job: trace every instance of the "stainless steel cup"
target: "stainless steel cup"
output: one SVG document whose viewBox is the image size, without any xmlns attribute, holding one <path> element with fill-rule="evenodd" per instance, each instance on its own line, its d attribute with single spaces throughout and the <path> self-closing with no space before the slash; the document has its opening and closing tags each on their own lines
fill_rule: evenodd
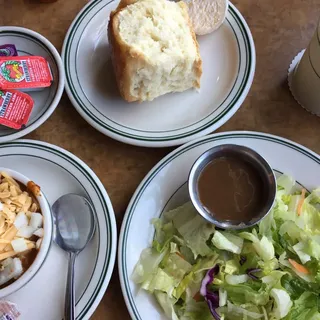
<svg viewBox="0 0 320 320">
<path fill-rule="evenodd" d="M 243 229 L 255 225 L 269 213 L 274 203 L 277 189 L 275 176 L 273 170 L 265 159 L 255 151 L 245 146 L 229 144 L 225 144 L 214 147 L 208 150 L 199 157 L 193 165 L 190 172 L 188 184 L 190 197 L 193 204 L 198 212 L 209 222 L 223 229 Z M 207 208 L 200 202 L 198 191 L 198 184 L 199 178 L 205 167 L 212 161 L 217 158 L 232 156 L 248 163 L 253 166 L 260 176 L 264 185 L 264 201 L 261 205 L 261 208 L 256 213 L 255 217 L 249 221 L 241 221 L 241 223 L 234 221 L 226 220 L 222 221 L 216 218 L 214 212 L 209 212 Z"/>
</svg>

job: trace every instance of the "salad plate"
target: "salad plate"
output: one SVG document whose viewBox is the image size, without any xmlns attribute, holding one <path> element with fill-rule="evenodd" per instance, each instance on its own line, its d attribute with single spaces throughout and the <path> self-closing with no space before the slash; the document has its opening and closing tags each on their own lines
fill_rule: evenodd
<svg viewBox="0 0 320 320">
<path fill-rule="evenodd" d="M 89 319 L 101 300 L 108 285 L 113 270 L 115 258 L 117 241 L 117 232 L 114 214 L 111 202 L 101 182 L 89 167 L 78 158 L 66 150 L 47 143 L 30 140 L 18 140 L 13 142 L 1 144 L 0 149 L 1 166 L 18 172 L 27 176 L 38 184 L 51 205 L 61 196 L 68 193 L 74 193 L 84 196 L 92 203 L 96 217 L 96 229 L 94 237 L 85 249 L 79 255 L 76 262 L 75 271 L 76 319 Z M 16 303 L 22 320 L 39 319 L 55 320 L 63 318 L 65 290 L 68 264 L 68 255 L 53 243 L 46 259 L 34 278 L 21 289 L 6 297 L 7 300 Z"/>
<path fill-rule="evenodd" d="M 297 190 L 304 188 L 310 191 L 320 186 L 320 156 L 308 149 L 298 144 L 280 137 L 261 133 L 240 131 L 242 132 L 228 132 L 211 135 L 198 139 L 180 147 L 168 155 L 153 168 L 138 187 L 129 204 L 123 222 L 119 239 L 118 264 L 122 290 L 129 313 L 134 320 L 145 320 L 150 319 L 163 320 L 168 318 L 159 306 L 154 297 L 143 289 L 133 281 L 133 273 L 143 250 L 152 246 L 155 235 L 155 229 L 151 222 L 152 219 L 162 217 L 164 212 L 175 208 L 189 201 L 188 189 L 186 184 L 191 167 L 197 158 L 210 148 L 223 144 L 234 144 L 243 145 L 257 151 L 267 160 L 278 176 L 284 173 L 292 177 L 299 183 L 294 186 Z M 255 314 L 257 320 L 263 316 Z M 300 271 L 306 271 L 303 267 Z"/>
<path fill-rule="evenodd" d="M 111 63 L 110 50 L 107 32 L 107 28 L 111 11 L 116 9 L 119 1 L 99 0 L 89 2 L 77 16 L 71 26 L 65 38 L 62 54 L 63 63 L 66 73 L 66 91 L 73 105 L 84 119 L 91 125 L 102 133 L 122 142 L 147 147 L 164 147 L 182 144 L 209 133 L 215 130 L 225 123 L 239 108 L 247 95 L 253 80 L 256 62 L 254 42 L 249 28 L 244 18 L 234 5 L 230 3 L 225 22 L 218 30 L 208 35 L 198 37 L 200 52 L 203 62 L 203 72 L 200 92 L 190 90 L 180 93 L 168 94 L 149 102 L 127 104 L 119 95 Z"/>
</svg>

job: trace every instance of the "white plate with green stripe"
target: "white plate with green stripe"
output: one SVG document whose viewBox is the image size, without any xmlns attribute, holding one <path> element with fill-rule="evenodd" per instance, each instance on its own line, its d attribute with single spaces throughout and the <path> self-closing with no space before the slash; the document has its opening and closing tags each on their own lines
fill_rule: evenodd
<svg viewBox="0 0 320 320">
<path fill-rule="evenodd" d="M 189 200 L 188 189 L 186 184 L 191 166 L 202 153 L 215 146 L 229 143 L 243 145 L 253 149 L 260 153 L 270 164 L 274 170 L 291 175 L 304 187 L 311 190 L 319 186 L 320 180 L 320 156 L 300 145 L 280 137 L 260 133 L 240 131 L 242 132 L 228 132 L 212 135 L 198 139 L 175 150 L 158 163 L 148 174 L 138 187 L 129 204 L 123 222 L 119 238 L 118 259 L 119 272 L 122 290 L 128 310 L 133 320 L 166 320 L 165 316 L 153 298 L 132 282 L 131 275 L 134 267 L 143 249 L 151 246 L 154 235 L 154 229 L 150 222 L 152 218 L 159 218 L 163 212 L 176 207 Z"/>
<path fill-rule="evenodd" d="M 95 234 L 92 240 L 84 250 L 77 258 L 75 272 L 76 314 L 76 319 L 89 319 L 101 300 L 108 285 L 113 269 L 115 260 L 117 236 L 116 224 L 113 209 L 107 193 L 98 178 L 88 166 L 75 156 L 61 148 L 46 143 L 29 140 L 17 140 L 16 142 L 0 144 L 0 156 L 1 166 L 15 170 L 29 177 L 39 184 L 51 205 L 62 195 L 68 193 L 75 193 L 85 196 L 93 205 L 97 220 L 97 226 Z M 57 245 L 52 244 L 48 255 L 42 267 L 33 279 L 23 288 L 5 299 L 16 303 L 21 315 L 21 320 L 61 320 L 63 316 L 64 301 L 68 256 Z"/>
<path fill-rule="evenodd" d="M 51 42 L 38 33 L 28 29 L 20 27 L 4 26 L 0 28 L 0 45 L 9 44 L 13 44 L 16 46 L 19 56 L 41 56 L 47 59 L 50 66 L 53 77 L 53 82 L 51 86 L 40 91 L 28 92 L 34 102 L 34 106 L 26 127 L 19 130 L 12 129 L 4 126 L 0 126 L 0 143 L 14 140 L 23 137 L 39 127 L 41 125 L 49 118 L 54 111 L 60 101 L 64 88 L 64 71 L 60 55 L 59 54 Z"/>
<path fill-rule="evenodd" d="M 119 1 L 97 0 L 88 3 L 74 20 L 66 36 L 62 53 L 63 62 L 66 73 L 66 90 L 69 97 L 74 106 L 87 122 L 104 134 L 120 141 L 131 144 L 148 147 L 162 147 L 182 144 L 214 131 L 227 121 L 239 108 L 247 95 L 252 83 L 256 64 L 254 43 L 248 26 L 239 11 L 230 3 L 225 22 L 218 30 L 208 35 L 198 37 L 203 65 L 203 73 L 200 92 L 189 90 L 182 93 L 168 94 L 158 98 L 151 102 L 135 103 L 130 104 L 122 100 L 118 92 L 111 63 L 107 29 L 110 12 L 116 8 Z"/>
</svg>

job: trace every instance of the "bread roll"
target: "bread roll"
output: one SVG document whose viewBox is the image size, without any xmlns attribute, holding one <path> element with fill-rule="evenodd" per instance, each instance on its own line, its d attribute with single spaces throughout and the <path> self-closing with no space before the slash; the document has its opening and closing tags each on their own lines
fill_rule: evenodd
<svg viewBox="0 0 320 320">
<path fill-rule="evenodd" d="M 214 31 L 220 27 L 224 21 L 227 13 L 228 7 L 228 0 L 184 0 L 188 6 L 189 10 L 190 19 L 191 19 L 194 31 L 197 35 L 202 35 L 210 33 Z"/>
<path fill-rule="evenodd" d="M 117 83 L 122 97 L 129 102 L 138 101 L 150 101 L 159 96 L 171 92 L 180 92 L 192 88 L 199 88 L 202 71 L 202 63 L 199 51 L 199 47 L 188 15 L 188 9 L 185 3 L 181 2 L 177 3 L 164 0 L 122 0 L 116 10 L 111 13 L 108 29 L 109 41 L 112 47 L 112 57 Z"/>
</svg>

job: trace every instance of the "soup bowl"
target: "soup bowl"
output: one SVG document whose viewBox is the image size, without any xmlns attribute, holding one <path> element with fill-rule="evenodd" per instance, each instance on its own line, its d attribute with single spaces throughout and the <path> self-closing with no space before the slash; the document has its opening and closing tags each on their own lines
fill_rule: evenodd
<svg viewBox="0 0 320 320">
<path fill-rule="evenodd" d="M 34 260 L 28 268 L 24 271 L 22 275 L 11 283 L 4 287 L 0 289 L 0 298 L 10 295 L 24 286 L 36 275 L 42 266 L 48 254 L 50 247 L 52 239 L 53 227 L 53 221 L 50 206 L 44 194 L 40 187 L 40 192 L 37 192 L 37 194 L 32 193 L 28 190 L 27 190 L 29 194 L 33 196 L 37 201 L 39 205 L 43 219 L 43 235 L 41 244 L 36 256 Z M 33 180 L 16 171 L 6 168 L 0 167 L 0 172 L 5 172 L 17 182 L 23 186 L 27 187 L 28 182 Z"/>
</svg>

